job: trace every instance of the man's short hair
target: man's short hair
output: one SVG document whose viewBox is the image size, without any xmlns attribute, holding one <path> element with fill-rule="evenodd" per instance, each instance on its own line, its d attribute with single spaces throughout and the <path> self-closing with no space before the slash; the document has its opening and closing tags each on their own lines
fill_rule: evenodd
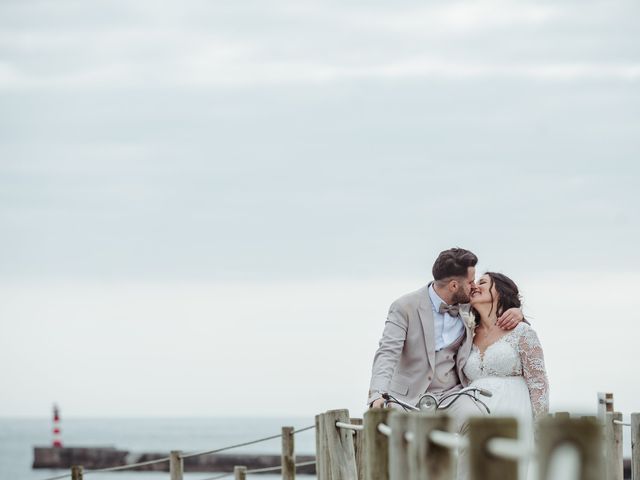
<svg viewBox="0 0 640 480">
<path fill-rule="evenodd" d="M 447 278 L 454 277 L 466 276 L 469 267 L 475 267 L 478 260 L 475 254 L 467 250 L 459 248 L 452 248 L 441 252 L 434 263 L 432 271 L 434 280 L 439 281 Z"/>
</svg>

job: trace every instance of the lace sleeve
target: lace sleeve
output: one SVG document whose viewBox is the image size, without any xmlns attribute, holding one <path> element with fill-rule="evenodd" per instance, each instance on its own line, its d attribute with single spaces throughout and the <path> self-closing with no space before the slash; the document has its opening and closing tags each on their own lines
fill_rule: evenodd
<svg viewBox="0 0 640 480">
<path fill-rule="evenodd" d="M 548 413 L 549 407 L 549 385 L 545 367 L 542 347 L 537 335 L 534 330 L 527 327 L 519 339 L 519 345 L 520 355 L 523 371 L 523 375 L 528 388 L 533 410 L 533 415 L 536 420 Z"/>
</svg>

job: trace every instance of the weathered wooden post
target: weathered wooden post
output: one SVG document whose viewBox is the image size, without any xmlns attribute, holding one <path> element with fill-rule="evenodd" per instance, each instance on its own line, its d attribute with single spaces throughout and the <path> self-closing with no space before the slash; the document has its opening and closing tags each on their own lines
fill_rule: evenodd
<svg viewBox="0 0 640 480">
<path fill-rule="evenodd" d="M 323 414 L 315 416 L 316 450 L 316 470 L 317 480 L 332 480 L 328 447 Z"/>
<path fill-rule="evenodd" d="M 358 480 L 365 480 L 365 468 L 363 438 L 364 438 L 363 431 L 359 430 L 354 430 L 354 434 L 353 436 L 355 455 L 357 472 L 358 476 Z M 351 418 L 351 423 L 355 425 L 363 425 L 363 420 L 359 418 Z"/>
<path fill-rule="evenodd" d="M 71 479 L 74 480 L 83 480 L 83 466 L 79 466 L 75 465 L 71 467 Z"/>
<path fill-rule="evenodd" d="M 331 410 L 322 415 L 329 454 L 331 476 L 332 480 L 357 480 L 357 472 L 352 430 L 340 428 L 336 426 L 336 422 L 350 423 L 349 412 L 345 409 L 339 410 Z"/>
<path fill-rule="evenodd" d="M 296 469 L 295 464 L 295 456 L 294 431 L 294 427 L 282 427 L 282 452 L 281 456 L 282 476 L 282 480 L 295 480 Z"/>
<path fill-rule="evenodd" d="M 246 480 L 247 468 L 246 466 L 235 466 L 234 469 L 234 480 Z"/>
<path fill-rule="evenodd" d="M 499 457 L 489 454 L 487 446 L 488 441 L 497 437 L 501 438 L 516 439 L 518 432 L 517 420 L 513 418 L 489 417 L 471 417 L 469 421 L 469 448 L 471 480 L 517 480 L 518 472 L 518 464 L 516 460 Z"/>
<path fill-rule="evenodd" d="M 604 425 L 605 419 L 605 413 L 609 412 L 613 413 L 614 409 L 613 408 L 613 393 L 607 392 L 598 392 L 597 416 L 600 422 Z"/>
<path fill-rule="evenodd" d="M 640 480 L 640 413 L 631 413 L 631 438 L 632 458 L 631 462 L 632 480 Z"/>
<path fill-rule="evenodd" d="M 434 436 L 439 433 L 447 433 L 447 438 L 460 439 L 451 432 L 452 424 L 448 415 L 422 412 L 413 414 L 410 424 L 412 441 L 409 446 L 409 474 L 408 478 L 412 480 L 419 480 L 427 478 L 431 480 L 450 480 L 454 478 L 455 470 L 453 451 L 456 447 L 443 445 L 434 441 Z"/>
<path fill-rule="evenodd" d="M 183 464 L 182 451 L 175 450 L 170 452 L 170 480 L 183 480 L 183 470 L 184 472 Z"/>
<path fill-rule="evenodd" d="M 391 428 L 391 435 L 389 438 L 389 480 L 405 480 L 409 479 L 408 443 L 406 434 L 409 429 L 410 415 L 409 413 L 395 410 L 388 415 L 388 423 Z"/>
<path fill-rule="evenodd" d="M 577 452 L 577 467 L 579 480 L 602 480 L 603 476 L 602 445 L 601 423 L 593 417 L 573 418 L 543 418 L 539 423 L 538 430 L 537 454 L 538 458 L 538 479 L 543 480 L 557 480 L 549 475 L 558 474 L 559 464 L 572 465 L 572 458 L 568 458 L 569 462 L 562 462 L 560 456 L 571 456 L 573 452 Z M 562 480 L 574 480 L 565 476 Z"/>
<path fill-rule="evenodd" d="M 390 412 L 389 408 L 371 408 L 364 415 L 364 437 L 365 461 L 365 480 L 389 480 L 388 461 L 388 438 L 378 430 L 378 425 L 387 422 L 387 418 Z"/>
<path fill-rule="evenodd" d="M 623 480 L 623 455 L 622 432 L 622 425 L 614 423 L 614 420 L 622 421 L 622 414 L 619 412 L 605 412 L 604 435 L 605 469 L 605 480 Z"/>
</svg>

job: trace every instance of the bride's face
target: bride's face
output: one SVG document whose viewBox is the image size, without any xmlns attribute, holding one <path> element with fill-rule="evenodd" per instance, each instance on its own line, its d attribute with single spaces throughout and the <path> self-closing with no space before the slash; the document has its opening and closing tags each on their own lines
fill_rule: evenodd
<svg viewBox="0 0 640 480">
<path fill-rule="evenodd" d="M 485 303 L 490 304 L 497 300 L 498 296 L 491 277 L 485 274 L 481 276 L 472 292 L 471 291 L 470 301 L 471 307 Z"/>
</svg>

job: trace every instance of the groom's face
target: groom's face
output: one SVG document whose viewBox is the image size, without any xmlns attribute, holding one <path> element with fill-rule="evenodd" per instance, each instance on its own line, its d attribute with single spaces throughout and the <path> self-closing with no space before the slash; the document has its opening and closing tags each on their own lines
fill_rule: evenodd
<svg viewBox="0 0 640 480">
<path fill-rule="evenodd" d="M 452 304 L 463 303 L 470 303 L 470 295 L 472 291 L 475 287 L 475 267 L 468 267 L 467 273 L 466 277 L 460 277 L 457 282 L 458 286 L 456 290 L 453 295 Z"/>
</svg>

